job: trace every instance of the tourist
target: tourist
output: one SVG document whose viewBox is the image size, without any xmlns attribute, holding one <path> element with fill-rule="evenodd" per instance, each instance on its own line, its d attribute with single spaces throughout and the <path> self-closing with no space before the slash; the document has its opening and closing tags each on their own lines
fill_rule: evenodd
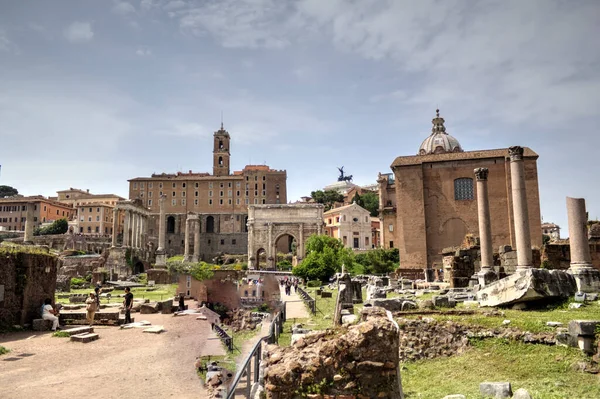
<svg viewBox="0 0 600 399">
<path fill-rule="evenodd" d="M 179 306 L 178 311 L 180 311 L 180 312 L 185 310 L 184 298 L 184 294 L 182 293 L 180 293 L 179 298 Z"/>
<path fill-rule="evenodd" d="M 97 307 L 99 310 L 100 304 L 100 294 L 102 290 L 102 285 L 100 281 L 98 281 L 94 290 L 95 292 L 95 298 L 97 303 Z"/>
<path fill-rule="evenodd" d="M 85 300 L 86 306 L 87 315 L 86 319 L 90 326 L 92 326 L 94 321 L 95 314 L 96 312 L 99 308 L 97 304 L 96 296 L 94 292 L 90 292 L 89 297 Z"/>
<path fill-rule="evenodd" d="M 126 294 L 125 295 L 124 305 L 125 311 L 125 324 L 127 324 L 131 323 L 131 317 L 130 313 L 133 305 L 133 295 L 130 291 L 130 287 L 126 287 L 125 290 Z"/>
<path fill-rule="evenodd" d="M 59 318 L 57 317 L 57 313 L 54 309 L 51 304 L 52 302 L 50 298 L 46 298 L 44 302 L 42 318 L 46 320 L 51 320 L 53 323 L 52 327 L 52 331 L 56 331 L 57 328 L 61 328 L 59 326 Z"/>
</svg>

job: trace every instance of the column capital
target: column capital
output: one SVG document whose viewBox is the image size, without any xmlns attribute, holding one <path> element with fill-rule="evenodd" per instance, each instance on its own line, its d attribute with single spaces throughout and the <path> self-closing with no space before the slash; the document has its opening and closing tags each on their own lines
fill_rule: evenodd
<svg viewBox="0 0 600 399">
<path fill-rule="evenodd" d="M 485 181 L 488 179 L 489 169 L 487 168 L 475 168 L 474 171 L 477 181 Z"/>
<path fill-rule="evenodd" d="M 509 152 L 510 160 L 513 161 L 519 161 L 523 159 L 524 150 L 523 147 L 517 146 L 510 146 L 508 152 Z"/>
</svg>

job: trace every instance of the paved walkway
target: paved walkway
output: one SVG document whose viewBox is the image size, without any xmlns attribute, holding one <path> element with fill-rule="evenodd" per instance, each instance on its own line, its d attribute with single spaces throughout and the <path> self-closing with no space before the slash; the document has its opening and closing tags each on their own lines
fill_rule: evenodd
<svg viewBox="0 0 600 399">
<path fill-rule="evenodd" d="M 309 313 L 304 302 L 300 296 L 292 290 L 292 294 L 288 296 L 285 293 L 285 289 L 280 286 L 281 296 L 282 301 L 286 302 L 286 319 L 299 319 L 310 318 Z"/>
</svg>

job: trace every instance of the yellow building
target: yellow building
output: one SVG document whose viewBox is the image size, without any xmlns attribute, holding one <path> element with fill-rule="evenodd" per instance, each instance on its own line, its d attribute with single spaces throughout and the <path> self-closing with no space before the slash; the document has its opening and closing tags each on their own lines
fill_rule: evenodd
<svg viewBox="0 0 600 399">
<path fill-rule="evenodd" d="M 34 228 L 38 227 L 43 223 L 53 222 L 60 219 L 65 219 L 70 220 L 73 216 L 75 212 L 72 206 L 55 201 L 39 195 L 37 196 L 17 196 L 0 199 L 0 229 L 11 231 L 24 231 L 25 227 L 25 221 L 28 204 L 32 204 L 34 208 Z"/>
<path fill-rule="evenodd" d="M 323 214 L 326 235 L 340 239 L 346 248 L 351 248 L 355 250 L 364 250 L 373 248 L 374 244 L 370 212 L 355 203 L 348 205 L 332 209 Z"/>
</svg>

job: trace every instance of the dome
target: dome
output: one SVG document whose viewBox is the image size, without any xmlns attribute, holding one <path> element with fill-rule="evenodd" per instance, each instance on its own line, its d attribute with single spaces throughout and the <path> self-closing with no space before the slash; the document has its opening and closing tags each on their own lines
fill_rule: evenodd
<svg viewBox="0 0 600 399">
<path fill-rule="evenodd" d="M 463 150 L 456 138 L 446 133 L 444 123 L 444 119 L 439 116 L 439 108 L 436 112 L 436 117 L 432 120 L 433 126 L 431 135 L 424 140 L 421 145 L 419 150 L 418 155 L 422 155 L 439 154 L 457 152 L 463 152 Z"/>
</svg>

